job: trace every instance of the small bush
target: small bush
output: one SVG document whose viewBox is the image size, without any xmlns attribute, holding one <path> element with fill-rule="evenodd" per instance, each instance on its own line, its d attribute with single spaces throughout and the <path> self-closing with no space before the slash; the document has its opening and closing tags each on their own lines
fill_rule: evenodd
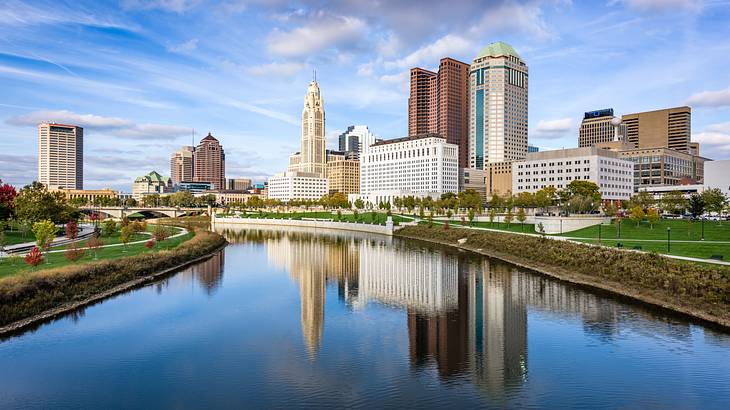
<svg viewBox="0 0 730 410">
<path fill-rule="evenodd" d="M 71 247 L 64 252 L 65 257 L 68 261 L 75 262 L 82 258 L 85 254 L 85 250 L 83 249 L 78 248 L 74 247 Z"/>
<path fill-rule="evenodd" d="M 155 241 L 151 239 L 145 243 L 145 247 L 149 249 L 152 249 L 155 245 Z"/>
<path fill-rule="evenodd" d="M 25 263 L 29 265 L 34 267 L 38 265 L 42 262 L 43 258 L 42 254 L 39 248 L 37 247 L 33 247 L 32 249 L 24 258 Z"/>
</svg>

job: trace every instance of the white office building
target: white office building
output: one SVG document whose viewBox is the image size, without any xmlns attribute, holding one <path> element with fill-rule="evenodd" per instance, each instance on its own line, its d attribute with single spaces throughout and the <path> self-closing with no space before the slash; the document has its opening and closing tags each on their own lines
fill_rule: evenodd
<svg viewBox="0 0 730 410">
<path fill-rule="evenodd" d="M 393 198 L 411 195 L 421 197 L 429 196 L 436 198 L 447 192 L 458 192 L 458 145 L 447 143 L 446 139 L 437 134 L 426 134 L 419 136 L 414 136 L 377 142 L 369 147 L 369 151 L 361 157 L 361 195 L 364 200 L 375 205 L 381 202 L 392 202 Z"/>
<path fill-rule="evenodd" d="M 370 131 L 367 125 L 353 125 L 348 127 L 346 131 L 338 137 L 338 141 L 339 151 L 349 153 L 353 156 L 359 158 L 362 154 L 367 152 L 369 146 L 375 143 L 377 139 L 375 135 Z"/>
<path fill-rule="evenodd" d="M 294 172 L 277 173 L 268 180 L 268 198 L 280 200 L 283 202 L 287 202 L 292 199 L 308 199 L 317 200 L 328 193 L 328 184 L 326 178 L 321 178 L 318 173 Z"/>
<path fill-rule="evenodd" d="M 512 191 L 514 195 L 523 192 L 534 193 L 541 189 L 550 186 L 560 189 L 566 188 L 570 182 L 577 180 L 586 180 L 597 184 L 604 200 L 628 200 L 634 193 L 633 162 L 621 159 L 616 152 L 593 147 L 576 148 L 528 153 L 525 160 L 512 162 Z"/>
<path fill-rule="evenodd" d="M 715 161 L 708 161 L 704 163 L 704 185 L 705 189 L 719 188 L 726 196 L 730 197 L 730 160 L 717 160 Z"/>
</svg>

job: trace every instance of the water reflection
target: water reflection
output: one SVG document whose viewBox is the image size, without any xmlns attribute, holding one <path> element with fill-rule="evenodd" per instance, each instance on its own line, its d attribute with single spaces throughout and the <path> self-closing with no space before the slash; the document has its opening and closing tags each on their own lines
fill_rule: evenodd
<svg viewBox="0 0 730 410">
<path fill-rule="evenodd" d="M 690 336 L 690 324 L 641 308 L 626 310 L 619 302 L 574 288 L 557 281 L 523 271 L 503 262 L 434 246 L 363 234 L 321 230 L 315 232 L 298 228 L 262 228 L 222 231 L 231 242 L 263 243 L 270 263 L 287 271 L 299 284 L 302 335 L 310 357 L 314 357 L 320 347 L 324 328 L 326 287 L 330 284 L 336 287 L 339 300 L 353 309 L 364 309 L 372 302 L 405 310 L 407 317 L 410 362 L 414 371 L 434 366 L 443 380 L 470 374 L 474 383 L 492 397 L 524 383 L 528 377 L 528 312 L 582 321 L 584 332 L 602 342 L 609 342 L 623 331 L 646 332 L 645 320 L 658 321 L 664 325 L 651 327 L 652 337 L 684 339 Z"/>
<path fill-rule="evenodd" d="M 225 261 L 225 248 L 210 257 L 182 271 L 177 275 L 185 282 L 190 283 L 197 282 L 202 290 L 209 296 L 213 296 L 222 283 Z M 162 291 L 163 287 L 170 283 L 168 280 L 157 284 L 158 293 Z"/>
</svg>

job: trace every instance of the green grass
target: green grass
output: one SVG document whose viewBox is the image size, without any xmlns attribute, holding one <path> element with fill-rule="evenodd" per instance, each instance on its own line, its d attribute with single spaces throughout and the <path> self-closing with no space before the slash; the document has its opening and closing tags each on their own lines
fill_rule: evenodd
<svg viewBox="0 0 730 410">
<path fill-rule="evenodd" d="M 75 262 L 71 262 L 66 259 L 64 252 L 49 253 L 47 257 L 41 264 L 34 268 L 26 264 L 22 258 L 16 259 L 14 264 L 12 260 L 4 259 L 0 259 L 0 278 L 21 273 L 61 267 L 73 264 L 77 265 L 81 265 L 95 261 L 93 250 L 86 250 L 85 255 L 79 260 Z M 111 259 L 135 255 L 145 253 L 155 252 L 159 250 L 171 249 L 191 238 L 194 234 L 189 233 L 179 237 L 169 239 L 157 244 L 153 249 L 147 249 L 144 243 L 128 245 L 126 251 L 123 246 L 100 248 L 97 252 L 98 260 Z M 83 246 L 86 241 L 82 241 Z M 109 244 L 106 240 L 104 244 Z"/>
<path fill-rule="evenodd" d="M 334 220 L 338 219 L 336 213 L 326 212 L 296 212 L 288 213 L 264 212 L 260 214 L 256 213 L 248 213 L 241 217 L 254 218 L 277 219 L 289 219 L 300 220 L 304 218 Z M 387 214 L 376 212 L 374 219 L 371 212 L 360 212 L 358 216 L 358 222 L 372 224 L 385 224 L 387 220 Z M 355 222 L 355 218 L 353 214 L 343 213 L 338 221 L 345 222 Z M 398 225 L 401 222 L 405 222 L 410 221 L 410 218 L 405 218 L 398 215 L 392 215 L 394 225 Z"/>
<path fill-rule="evenodd" d="M 14 245 L 22 243 L 34 241 L 35 240 L 32 232 L 29 231 L 24 237 L 20 231 L 5 231 L 4 234 L 5 241 L 5 245 Z"/>
<path fill-rule="evenodd" d="M 610 225 L 601 225 L 601 243 L 608 246 L 615 246 L 620 241 L 628 250 L 640 246 L 642 250 L 674 255 L 708 259 L 713 255 L 722 255 L 725 261 L 730 261 L 730 223 L 723 221 L 704 221 L 705 241 L 701 241 L 701 222 L 695 222 L 689 223 L 685 220 L 662 220 L 652 228 L 648 222 L 644 221 L 637 226 L 634 221 L 622 220 L 619 239 L 618 234 L 618 226 L 615 222 Z M 564 233 L 562 236 L 577 238 L 582 242 L 598 244 L 598 226 L 593 226 L 576 231 Z M 671 242 L 668 252 L 667 245 L 667 228 L 671 228 L 670 236 Z M 710 243 L 713 241 L 725 241 L 729 243 Z"/>
<path fill-rule="evenodd" d="M 99 237 L 103 242 L 104 245 L 117 244 L 122 243 L 120 239 L 120 232 L 116 232 L 109 236 L 103 235 Z M 132 242 L 150 239 L 152 236 L 148 234 L 140 233 L 135 233 L 132 237 L 129 242 Z M 85 239 L 75 244 L 79 247 L 85 247 L 88 240 L 89 239 Z M 61 249 L 68 249 L 71 245 L 71 244 L 60 247 L 51 248 L 52 250 Z M 147 231 L 151 233 L 152 230 L 149 226 Z M 176 234 L 179 231 L 175 231 Z"/>
</svg>

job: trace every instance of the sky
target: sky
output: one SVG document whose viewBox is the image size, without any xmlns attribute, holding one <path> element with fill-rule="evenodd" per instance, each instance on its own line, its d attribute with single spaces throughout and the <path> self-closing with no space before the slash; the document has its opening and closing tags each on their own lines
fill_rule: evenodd
<svg viewBox="0 0 730 410">
<path fill-rule="evenodd" d="M 304 96 L 315 69 L 325 104 L 328 147 L 336 148 L 336 137 L 351 124 L 366 124 L 379 138 L 403 137 L 407 131 L 408 72 L 414 66 L 435 70 L 440 58 L 449 56 L 468 63 L 489 43 L 502 40 L 512 45 L 529 66 L 529 143 L 545 149 L 577 146 L 578 129 L 583 112 L 611 107 L 619 114 L 686 105 L 692 106 L 692 140 L 701 142 L 701 154 L 712 159 L 730 158 L 730 0 L 468 1 L 339 0 L 335 1 L 234 0 L 18 1 L 0 1 L 0 179 L 20 187 L 37 177 L 37 123 L 47 121 L 76 124 L 85 127 L 85 189 L 109 187 L 129 193 L 133 179 L 152 170 L 168 175 L 170 153 L 212 132 L 226 150 L 227 177 L 251 177 L 259 181 L 286 168 L 289 155 L 299 149 L 301 115 Z"/>
</svg>

